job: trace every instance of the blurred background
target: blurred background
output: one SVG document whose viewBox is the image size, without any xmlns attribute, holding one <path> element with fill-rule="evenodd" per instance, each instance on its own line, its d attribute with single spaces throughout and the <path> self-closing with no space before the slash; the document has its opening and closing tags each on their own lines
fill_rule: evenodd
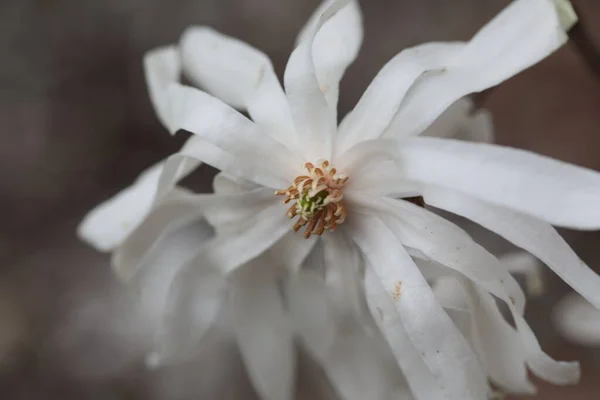
<svg viewBox="0 0 600 400">
<path fill-rule="evenodd" d="M 258 47 L 271 57 L 280 77 L 297 33 L 320 0 L 4 0 L 0 1 L 0 381 L 0 399 L 14 400 L 74 398 L 85 399 L 198 399 L 199 388 L 214 386 L 219 399 L 251 399 L 255 397 L 233 345 L 216 333 L 209 340 L 202 355 L 215 363 L 199 363 L 149 372 L 142 366 L 142 343 L 129 300 L 111 274 L 108 257 L 98 253 L 77 240 L 74 229 L 87 210 L 132 182 L 140 171 L 180 147 L 183 137 L 170 137 L 155 118 L 146 92 L 141 61 L 144 53 L 157 46 L 176 42 L 184 29 L 191 24 L 208 25 Z M 498 143 L 541 153 L 600 171 L 600 77 L 590 71 L 571 43 L 540 64 L 501 85 L 486 98 L 483 105 L 493 112 Z M 340 105 L 342 115 L 349 110 L 384 63 L 405 47 L 433 40 L 465 40 L 509 2 L 505 0 L 362 0 L 366 36 L 359 58 L 342 80 Z M 558 337 L 550 322 L 552 306 L 569 289 L 548 271 L 548 293 L 529 302 L 528 317 L 545 350 L 556 358 L 582 360 L 583 380 L 578 387 L 552 387 L 541 383 L 539 399 L 597 399 L 600 387 L 600 351 L 572 345 Z M 335 398 L 308 357 L 301 357 L 298 399 Z M 562 232 L 583 260 L 600 272 L 599 233 Z M 573 0 L 586 20 L 592 40 L 600 44 L 600 3 L 596 0 Z M 199 184 L 208 190 L 212 169 L 202 167 Z M 498 248 L 505 246 L 500 240 L 482 232 L 482 236 Z M 216 362 L 224 356 L 234 361 L 225 367 Z"/>
</svg>

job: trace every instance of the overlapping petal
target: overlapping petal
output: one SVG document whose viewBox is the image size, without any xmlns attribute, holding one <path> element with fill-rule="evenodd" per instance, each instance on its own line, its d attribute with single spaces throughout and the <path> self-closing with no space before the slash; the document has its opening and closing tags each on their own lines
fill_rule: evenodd
<svg viewBox="0 0 600 400">
<path fill-rule="evenodd" d="M 289 58 L 284 75 L 284 85 L 288 101 L 297 132 L 302 140 L 301 147 L 304 156 L 311 161 L 330 158 L 333 141 L 337 128 L 336 111 L 327 103 L 325 94 L 327 87 L 321 87 L 316 71 L 313 53 L 313 47 L 315 38 L 325 23 L 346 7 L 350 6 L 351 0 L 334 0 L 329 3 L 315 22 L 310 25 L 302 39 Z"/>
<path fill-rule="evenodd" d="M 290 148 L 294 148 L 298 140 L 292 120 L 287 100 L 269 59 L 265 54 L 243 42 L 219 33 L 207 27 L 191 27 L 186 30 L 182 36 L 180 43 L 183 70 L 195 84 L 222 100 L 235 107 L 248 110 L 251 117 L 267 134 Z"/>
<path fill-rule="evenodd" d="M 234 274 L 235 288 L 232 294 L 233 310 L 233 324 L 241 354 L 253 384 L 262 397 L 266 399 L 289 400 L 293 399 L 295 363 L 295 352 L 290 322 L 284 308 L 279 290 L 271 270 L 265 265 L 261 265 L 259 260 L 245 266 Z"/>
<path fill-rule="evenodd" d="M 391 330 L 403 326 L 408 337 L 421 356 L 426 365 L 432 372 L 440 391 L 450 399 L 482 399 L 488 394 L 487 377 L 481 371 L 475 354 L 448 316 L 440 306 L 426 281 L 408 254 L 396 244 L 398 240 L 382 221 L 374 217 L 360 217 L 354 214 L 351 227 L 353 238 L 359 247 L 394 304 L 394 313 L 390 315 L 385 314 L 381 317 L 384 321 L 389 318 L 388 324 L 382 327 L 386 332 L 388 340 L 398 336 L 392 336 Z M 399 352 L 402 343 L 388 342 L 399 358 L 403 356 Z"/>
<path fill-rule="evenodd" d="M 474 36 L 458 57 L 454 59 L 440 70 L 425 74 L 417 80 L 403 101 L 384 135 L 396 137 L 420 134 L 449 106 L 458 99 L 470 93 L 478 92 L 498 84 L 535 64 L 552 53 L 566 42 L 567 36 L 561 24 L 555 4 L 547 0 L 517 0 L 510 4 Z"/>
<path fill-rule="evenodd" d="M 346 69 L 355 59 L 359 51 L 363 37 L 362 14 L 357 0 L 352 0 L 349 5 L 342 9 L 323 25 L 314 38 L 313 47 L 313 58 L 317 79 L 329 106 L 335 112 L 337 108 L 339 89 L 339 83 Z M 297 39 L 297 45 L 309 39 L 312 31 L 319 22 L 320 17 L 336 0 L 325 0 L 314 12 L 300 33 Z"/>
<path fill-rule="evenodd" d="M 162 124 L 171 132 L 175 121 L 173 117 L 168 94 L 168 87 L 171 83 L 179 81 L 181 70 L 181 62 L 178 49 L 174 46 L 165 46 L 151 51 L 146 54 L 144 58 L 144 68 L 145 76 L 151 102 L 158 117 Z"/>
<path fill-rule="evenodd" d="M 388 168 L 388 160 L 395 160 L 398 168 L 398 178 L 452 189 L 479 200 L 538 218 L 554 225 L 580 229 L 598 229 L 600 225 L 600 210 L 597 206 L 600 199 L 600 174 L 595 171 L 569 164 L 530 152 L 501 146 L 435 138 L 418 137 L 400 140 L 378 140 L 360 144 L 349 151 L 340 162 L 340 169 L 350 169 L 355 159 L 361 159 L 361 169 L 371 162 L 382 162 L 382 167 Z"/>
</svg>

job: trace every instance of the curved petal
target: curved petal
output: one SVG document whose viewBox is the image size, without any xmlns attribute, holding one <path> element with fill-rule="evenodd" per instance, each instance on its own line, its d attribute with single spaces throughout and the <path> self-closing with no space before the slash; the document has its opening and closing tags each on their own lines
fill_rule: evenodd
<svg viewBox="0 0 600 400">
<path fill-rule="evenodd" d="M 288 101 L 297 132 L 301 140 L 300 146 L 307 161 L 315 162 L 320 159 L 330 159 L 333 139 L 337 128 L 336 113 L 327 103 L 324 93 L 329 88 L 321 87 L 316 74 L 315 64 L 313 58 L 313 45 L 316 36 L 323 26 L 327 22 L 348 5 L 351 0 L 333 0 L 320 15 L 317 21 L 311 26 L 289 58 L 284 75 L 284 85 Z"/>
<path fill-rule="evenodd" d="M 297 139 L 287 100 L 269 59 L 265 54 L 243 42 L 219 33 L 209 27 L 190 27 L 184 33 L 180 41 L 183 70 L 194 83 L 236 108 L 247 109 L 252 119 L 268 134 L 290 148 L 295 148 Z"/>
<path fill-rule="evenodd" d="M 263 210 L 239 224 L 239 229 L 229 235 L 220 235 L 210 244 L 210 248 L 202 255 L 203 260 L 212 262 L 226 275 L 232 272 L 244 263 L 257 257 L 273 247 L 290 229 L 289 219 L 285 215 L 285 210 L 278 201 L 276 204 L 268 206 Z"/>
<path fill-rule="evenodd" d="M 343 314 L 352 314 L 358 318 L 365 315 L 364 299 L 361 282 L 361 272 L 360 268 L 361 258 L 355 245 L 341 230 L 335 234 L 323 236 L 325 268 L 325 280 L 329 291 L 329 295 L 337 307 L 338 313 Z"/>
<path fill-rule="evenodd" d="M 517 332 L 508 323 L 500 311 L 494 298 L 488 293 L 478 288 L 465 278 L 458 278 L 457 282 L 461 285 L 466 294 L 465 298 L 472 316 L 472 326 L 474 343 L 478 353 L 492 381 L 504 390 L 514 394 L 532 394 L 536 392 L 535 386 L 529 381 L 526 366 L 526 350 Z"/>
<path fill-rule="evenodd" d="M 291 329 L 276 282 L 268 269 L 258 260 L 248 264 L 236 272 L 234 276 L 235 288 L 232 293 L 233 313 L 233 325 L 242 357 L 254 386 L 264 399 L 292 400 L 294 391 L 295 365 L 295 351 Z"/>
<path fill-rule="evenodd" d="M 426 136 L 446 138 L 452 138 L 469 141 L 489 143 L 492 143 L 494 139 L 494 133 L 491 114 L 489 111 L 481 109 L 475 110 L 473 102 L 469 97 L 464 97 L 452 103 L 421 135 Z"/>
<path fill-rule="evenodd" d="M 294 326 L 294 330 L 299 333 L 303 343 L 312 355 L 320 359 L 326 356 L 335 342 L 338 333 L 334 320 L 334 313 L 329 302 L 327 290 L 320 276 L 312 270 L 302 270 L 286 279 L 286 297 L 291 318 Z"/>
<path fill-rule="evenodd" d="M 164 162 L 162 161 L 145 170 L 131 186 L 123 190 L 113 197 L 97 206 L 85 216 L 77 229 L 77 233 L 80 238 L 98 250 L 107 252 L 112 250 L 124 242 L 139 225 L 146 216 L 150 210 L 155 196 L 157 184 Z"/>
<path fill-rule="evenodd" d="M 358 1 L 353 0 L 323 25 L 320 31 L 316 34 L 313 44 L 313 56 L 315 71 L 320 86 L 324 91 L 325 97 L 330 108 L 335 111 L 337 107 L 339 88 L 339 84 L 346 69 L 355 59 L 362 43 L 363 36 L 362 15 Z M 310 37 L 312 31 L 318 22 L 320 17 L 336 0 L 325 0 L 317 8 L 301 31 L 296 42 L 298 46 Z"/>
<path fill-rule="evenodd" d="M 242 193 L 251 190 L 256 189 L 258 186 L 252 182 L 236 180 L 227 174 L 223 172 L 218 172 L 215 176 L 213 180 L 213 191 L 217 194 L 227 194 Z"/>
<path fill-rule="evenodd" d="M 512 243 L 537 257 L 549 267 L 566 282 L 597 307 L 600 307 L 600 277 L 583 262 L 552 226 L 536 219 L 509 210 L 501 207 L 490 205 L 473 198 L 451 190 L 428 185 L 424 185 L 421 189 L 427 203 L 435 207 L 446 210 L 469 219 L 496 233 Z"/>
<path fill-rule="evenodd" d="M 542 265 L 537 258 L 526 252 L 520 251 L 499 256 L 499 260 L 504 267 L 512 274 L 519 274 L 524 275 L 526 287 L 526 293 L 531 296 L 539 296 L 543 294 L 544 290 L 544 281 Z"/>
<path fill-rule="evenodd" d="M 173 191 L 156 207 L 152 211 L 128 238 L 112 255 L 112 262 L 115 269 L 120 278 L 126 281 L 137 272 L 146 253 L 158 243 L 159 239 L 167 236 L 175 229 L 179 228 L 204 215 L 209 207 L 213 210 L 233 208 L 242 208 L 246 203 L 251 202 L 257 197 L 261 199 L 261 192 L 251 192 L 242 194 L 226 195 L 219 195 L 207 194 L 193 195 L 181 190 Z"/>
<path fill-rule="evenodd" d="M 178 50 L 175 46 L 165 46 L 151 51 L 146 54 L 143 62 L 146 81 L 148 87 L 149 95 L 155 111 L 162 124 L 171 132 L 175 121 L 174 121 L 167 91 L 168 86 L 172 83 L 179 81 L 181 72 L 181 63 Z"/>
<path fill-rule="evenodd" d="M 461 54 L 465 47 L 465 43 L 457 42 L 450 42 L 446 43 L 428 43 L 404 50 L 393 58 L 382 68 L 364 93 L 355 107 L 344 119 L 340 125 L 335 150 L 338 155 L 361 141 L 378 138 L 388 126 L 397 112 L 403 100 L 416 80 L 428 71 L 433 71 L 441 69 Z"/>
<path fill-rule="evenodd" d="M 269 250 L 269 260 L 275 265 L 280 265 L 284 267 L 286 272 L 296 273 L 299 271 L 303 264 L 310 256 L 318 242 L 318 238 L 313 237 L 306 239 L 300 234 L 292 231 L 287 234 Z"/>
<path fill-rule="evenodd" d="M 147 253 L 138 271 L 127 284 L 139 296 L 141 305 L 157 326 L 155 337 L 155 352 L 152 357 L 154 364 L 162 365 L 166 363 L 183 360 L 191 357 L 204 336 L 212 326 L 219 312 L 223 298 L 225 281 L 221 273 L 211 266 L 204 264 L 197 264 L 191 267 L 187 264 L 196 254 L 200 246 L 212 236 L 212 228 L 201 221 L 180 228 L 167 235 Z"/>
<path fill-rule="evenodd" d="M 560 333 L 566 338 L 572 342 L 586 346 L 596 347 L 600 346 L 600 311 L 582 298 L 572 293 L 563 298 L 554 310 L 554 322 Z"/>
<path fill-rule="evenodd" d="M 294 179 L 302 165 L 302 160 L 284 146 L 263 133 L 256 125 L 242 115 L 219 100 L 199 90 L 174 83 L 170 88 L 171 100 L 177 122 L 177 129 L 183 129 L 193 133 L 226 154 L 230 154 L 235 159 L 259 166 L 268 172 L 288 182 Z"/>
<path fill-rule="evenodd" d="M 484 399 L 488 393 L 487 378 L 482 372 L 475 355 L 466 341 L 439 304 L 426 281 L 408 254 L 401 248 L 395 235 L 377 218 L 360 216 L 355 214 L 350 222 L 353 238 L 361 249 L 367 261 L 383 285 L 394 306 L 389 308 L 393 313 L 389 315 L 381 308 L 380 320 L 392 319 L 385 327 L 388 331 L 403 325 L 411 342 L 420 353 L 423 360 L 432 373 L 440 390 L 450 399 Z M 401 344 L 390 342 L 390 346 L 398 351 Z M 386 336 L 391 339 L 391 331 Z M 403 355 L 395 353 L 400 359 Z"/>
<path fill-rule="evenodd" d="M 399 313 L 397 311 L 392 299 L 386 291 L 375 272 L 373 267 L 369 266 L 365 272 L 365 289 L 367 302 L 371 312 L 380 330 L 386 339 L 416 399 L 421 400 L 440 400 L 449 398 L 442 391 L 432 372 L 428 367 L 408 336 Z"/>
<path fill-rule="evenodd" d="M 389 199 L 374 199 L 353 197 L 352 202 L 371 208 L 373 213 L 379 216 L 404 246 L 417 250 L 428 259 L 432 260 L 446 267 L 457 271 L 493 294 L 500 298 L 508 298 L 522 316 L 524 311 L 525 296 L 517 282 L 500 263 L 498 259 L 478 244 L 464 231 L 450 222 L 427 210 L 406 201 Z"/>
<path fill-rule="evenodd" d="M 351 175 L 352 166 L 361 168 L 373 161 L 394 159 L 398 165 L 400 178 L 451 189 L 480 200 L 538 218 L 555 225 L 579 229 L 600 229 L 600 208 L 596 206 L 600 201 L 600 173 L 523 150 L 494 145 L 435 138 L 417 137 L 403 140 L 379 140 L 362 143 L 349 151 L 345 156 L 340 169 Z"/>
<path fill-rule="evenodd" d="M 437 72 L 423 75 L 411 88 L 384 135 L 397 137 L 421 134 L 445 109 L 458 99 L 470 93 L 478 92 L 498 84 L 535 64 L 552 53 L 566 42 L 567 36 L 561 25 L 554 2 L 546 0 L 518 0 L 513 2 L 477 33 L 468 44 L 460 56 Z"/>
<path fill-rule="evenodd" d="M 569 384 L 577 382 L 580 378 L 579 363 L 555 361 L 543 352 L 536 337 L 523 317 L 523 309 L 524 301 L 522 292 L 512 277 L 498 264 L 498 274 L 505 277 L 496 281 L 494 272 L 489 270 L 493 265 L 495 258 L 485 256 L 487 252 L 465 235 L 460 235 L 460 230 L 444 231 L 442 224 L 437 224 L 432 220 L 445 221 L 431 213 L 424 212 L 421 208 L 406 202 L 394 201 L 404 206 L 405 210 L 413 209 L 414 213 L 420 213 L 421 220 L 411 219 L 425 236 L 425 240 L 420 239 L 418 233 L 407 234 L 408 224 L 394 224 L 390 218 L 386 218 L 386 222 L 402 243 L 420 250 L 426 256 L 443 265 L 447 265 L 461 272 L 468 271 L 465 275 L 481 285 L 499 298 L 508 306 L 526 351 L 528 364 L 534 373 L 550 382 L 558 384 Z M 385 211 L 394 211 L 390 207 Z M 451 224 L 447 223 L 445 227 L 449 228 Z"/>
</svg>

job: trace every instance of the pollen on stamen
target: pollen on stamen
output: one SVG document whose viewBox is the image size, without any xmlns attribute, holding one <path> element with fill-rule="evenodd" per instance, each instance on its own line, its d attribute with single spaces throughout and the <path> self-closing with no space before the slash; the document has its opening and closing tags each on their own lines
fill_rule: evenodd
<svg viewBox="0 0 600 400">
<path fill-rule="evenodd" d="M 346 212 L 342 201 L 343 197 L 342 189 L 348 178 L 335 170 L 328 161 L 323 161 L 317 166 L 308 162 L 304 166 L 308 174 L 298 176 L 288 189 L 275 191 L 276 195 L 286 196 L 282 203 L 286 204 L 294 200 L 296 201 L 285 214 L 291 219 L 299 217 L 292 229 L 296 232 L 308 224 L 303 237 L 308 238 L 312 235 L 322 235 L 326 230 L 333 231 L 345 220 Z"/>
</svg>

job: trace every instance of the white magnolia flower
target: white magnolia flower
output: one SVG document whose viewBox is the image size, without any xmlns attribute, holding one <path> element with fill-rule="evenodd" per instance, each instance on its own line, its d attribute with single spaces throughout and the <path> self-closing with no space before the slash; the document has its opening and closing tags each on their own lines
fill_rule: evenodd
<svg viewBox="0 0 600 400">
<path fill-rule="evenodd" d="M 283 91 L 266 56 L 247 45 L 202 27 L 188 31 L 180 43 L 183 65 L 192 80 L 230 104 L 248 110 L 251 121 L 206 92 L 167 83 L 175 80 L 180 65 L 173 47 L 154 54 L 158 68 L 147 68 L 151 91 L 162 120 L 172 132 L 182 129 L 195 133 L 180 152 L 149 171 L 131 189 L 90 215 L 79 232 L 105 251 L 122 244 L 114 254 L 114 263 L 122 277 L 134 279 L 150 298 L 154 293 L 139 275 L 151 275 L 142 267 L 153 257 L 164 257 L 161 279 L 157 273 L 148 278 L 162 288 L 159 306 L 167 317 L 167 327 L 199 340 L 209 321 L 219 287 L 210 276 L 238 281 L 238 342 L 256 386 L 266 398 L 287 398 L 291 385 L 291 333 L 272 279 L 261 279 L 261 268 L 251 268 L 265 251 L 273 259 L 282 259 L 288 271 L 296 271 L 321 241 L 326 276 L 333 273 L 353 282 L 364 260 L 368 304 L 416 399 L 483 399 L 489 394 L 488 377 L 501 388 L 515 392 L 533 392 L 525 367 L 552 383 L 569 383 L 578 380 L 577 364 L 555 362 L 544 353 L 523 317 L 524 295 L 505 267 L 459 228 L 423 208 L 398 199 L 422 195 L 426 203 L 466 217 L 501 235 L 539 258 L 597 306 L 599 279 L 579 259 L 549 224 L 595 230 L 600 224 L 597 208 L 599 176 L 593 172 L 519 150 L 447 139 L 418 137 L 448 106 L 465 95 L 495 85 L 548 55 L 567 40 L 553 3 L 547 0 L 520 0 L 514 2 L 467 43 L 431 43 L 403 51 L 382 69 L 353 111 L 337 126 L 336 108 L 338 84 L 345 69 L 356 55 L 362 36 L 359 9 L 355 1 L 326 1 L 304 29 L 286 69 Z M 429 276 L 458 280 L 476 335 L 472 340 L 444 308 L 427 282 Z M 204 214 L 219 232 L 202 246 L 183 235 L 180 243 L 197 247 L 196 255 L 183 260 L 177 252 L 158 251 L 162 242 L 192 219 Z M 201 160 L 222 170 L 215 183 L 231 191 L 213 195 L 194 195 L 170 188 Z M 503 300 L 512 312 L 517 331 L 504 320 L 490 294 Z M 116 235 L 114 220 L 101 218 L 111 212 L 128 216 Z M 307 236 L 290 232 L 290 215 Z M 287 197 L 291 205 L 284 208 L 274 190 Z M 176 347 L 186 342 L 174 333 Z"/>
</svg>

